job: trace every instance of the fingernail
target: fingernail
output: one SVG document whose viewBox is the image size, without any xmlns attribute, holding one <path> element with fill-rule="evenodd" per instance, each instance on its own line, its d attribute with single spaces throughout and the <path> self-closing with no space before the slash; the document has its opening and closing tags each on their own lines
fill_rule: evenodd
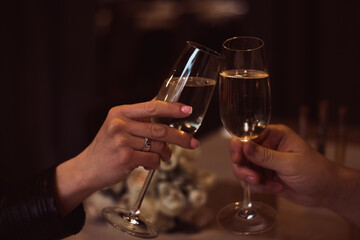
<svg viewBox="0 0 360 240">
<path fill-rule="evenodd" d="M 282 191 L 283 190 L 283 186 L 281 185 L 277 185 L 273 187 L 272 190 L 274 193 L 278 193 Z"/>
<path fill-rule="evenodd" d="M 190 146 L 193 148 L 197 148 L 199 145 L 200 144 L 198 140 L 194 138 L 192 138 L 190 142 Z"/>
<path fill-rule="evenodd" d="M 244 144 L 247 144 L 246 152 L 250 155 L 254 154 L 256 150 L 256 144 L 254 142 L 250 141 Z"/>
<path fill-rule="evenodd" d="M 230 156 L 232 160 L 238 162 L 240 159 L 239 152 L 235 151 L 230 151 Z"/>
<path fill-rule="evenodd" d="M 181 109 L 182 112 L 186 114 L 191 114 L 192 112 L 192 107 L 190 106 L 182 106 Z"/>
<path fill-rule="evenodd" d="M 245 180 L 250 183 L 252 183 L 254 181 L 254 177 L 249 175 L 250 176 L 246 176 Z"/>
</svg>

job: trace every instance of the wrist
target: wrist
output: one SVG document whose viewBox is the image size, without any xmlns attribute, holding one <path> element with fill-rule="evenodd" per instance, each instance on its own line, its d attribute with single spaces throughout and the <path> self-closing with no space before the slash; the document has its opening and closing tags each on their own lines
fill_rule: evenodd
<svg viewBox="0 0 360 240">
<path fill-rule="evenodd" d="M 82 201 L 92 193 L 92 189 L 88 184 L 88 179 L 87 181 L 86 176 L 81 169 L 81 165 L 78 160 L 82 160 L 80 155 L 76 157 L 61 164 L 56 168 L 55 179 L 56 183 L 57 203 L 59 209 L 60 215 L 64 216 L 68 214 L 80 204 L 82 203 Z"/>
<path fill-rule="evenodd" d="M 341 192 L 339 191 L 343 188 L 344 180 L 344 175 L 345 175 L 344 171 L 345 169 L 339 166 L 332 163 L 334 167 L 332 171 L 330 171 L 331 173 L 328 184 L 328 188 L 326 192 L 323 203 L 321 207 L 324 207 L 335 211 L 337 205 L 340 200 Z"/>
<path fill-rule="evenodd" d="M 360 205 L 358 204 L 360 200 L 360 192 L 356 190 L 360 189 L 360 172 L 355 170 L 343 167 L 338 166 L 336 174 L 334 176 L 332 191 L 328 195 L 325 207 L 330 209 L 346 219 L 360 227 L 360 215 L 357 213 L 360 212 Z"/>
</svg>

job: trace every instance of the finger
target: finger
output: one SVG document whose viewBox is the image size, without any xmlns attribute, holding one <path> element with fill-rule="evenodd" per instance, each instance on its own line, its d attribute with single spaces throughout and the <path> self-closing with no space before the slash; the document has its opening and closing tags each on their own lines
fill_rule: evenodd
<svg viewBox="0 0 360 240">
<path fill-rule="evenodd" d="M 168 162 L 170 160 L 172 153 L 172 151 L 170 145 L 166 143 L 160 142 L 156 142 L 160 144 L 162 144 L 157 148 L 159 149 L 160 159 L 165 162 Z"/>
<path fill-rule="evenodd" d="M 261 134 L 259 138 L 255 142 L 259 143 L 263 146 L 272 149 L 277 150 L 283 152 L 292 152 L 297 149 L 296 145 L 297 146 L 299 142 L 300 137 L 292 130 L 286 126 L 281 124 L 277 124 L 279 125 L 270 125 L 265 129 L 264 134 Z"/>
<path fill-rule="evenodd" d="M 250 161 L 256 165 L 269 169 L 274 170 L 278 172 L 282 172 L 282 170 L 286 168 L 287 165 L 285 161 L 291 159 L 291 157 L 288 153 L 284 153 L 272 150 L 268 148 L 261 146 L 251 141 L 248 142 L 244 143 L 243 150 L 244 154 L 246 157 L 246 159 Z"/>
<path fill-rule="evenodd" d="M 143 166 L 144 168 L 149 170 L 158 168 L 160 165 L 160 157 L 158 153 L 148 152 L 138 151 L 134 151 L 133 160 L 135 165 L 138 166 Z"/>
<path fill-rule="evenodd" d="M 230 142 L 230 152 L 231 158 L 233 163 L 238 164 L 239 164 L 244 161 L 244 156 L 242 150 L 242 142 L 238 139 L 233 137 Z"/>
<path fill-rule="evenodd" d="M 145 145 L 145 137 L 137 137 L 132 135 L 128 135 L 125 137 L 122 136 L 118 138 L 119 145 L 124 146 L 126 146 L 134 149 L 138 151 L 144 151 Z M 172 151 L 168 144 L 163 142 L 149 139 L 150 141 L 150 152 L 157 153 L 160 155 L 161 160 L 166 161 L 170 159 Z"/>
<path fill-rule="evenodd" d="M 271 181 L 270 181 L 263 184 L 255 185 L 251 185 L 251 191 L 253 192 L 267 194 L 278 194 L 284 191 L 284 186 L 282 183 Z"/>
<path fill-rule="evenodd" d="M 257 143 L 258 143 L 265 147 L 273 149 L 277 149 L 278 146 L 281 140 L 284 136 L 284 133 L 281 125 L 269 125 L 258 138 L 253 141 Z"/>
<path fill-rule="evenodd" d="M 151 146 L 149 151 L 154 153 L 158 153 L 161 159 L 162 160 L 166 162 L 167 161 L 170 159 L 172 153 L 171 149 L 168 144 L 163 142 L 154 140 L 150 140 L 150 146 Z M 142 151 L 144 150 L 145 142 L 145 138 L 141 138 L 132 136 L 131 138 L 135 138 L 136 139 L 136 143 L 134 148 L 137 150 Z"/>
<path fill-rule="evenodd" d="M 181 103 L 172 103 L 161 101 L 151 101 L 147 102 L 129 105 L 124 105 L 116 107 L 111 110 L 115 116 L 124 115 L 131 119 L 136 119 L 156 117 L 166 117 L 183 118 L 189 116 L 192 112 L 192 107 Z"/>
<path fill-rule="evenodd" d="M 180 146 L 184 148 L 192 149 L 198 147 L 199 141 L 192 137 L 192 135 L 186 133 L 173 128 L 163 124 L 148 123 L 133 121 L 128 121 L 127 128 L 130 134 L 140 137 L 147 137 L 147 138 Z"/>
<path fill-rule="evenodd" d="M 260 175 L 255 171 L 247 167 L 241 166 L 240 166 L 237 164 L 233 164 L 233 170 L 235 175 L 238 180 L 243 181 L 249 182 L 251 184 L 259 184 L 260 182 Z"/>
</svg>

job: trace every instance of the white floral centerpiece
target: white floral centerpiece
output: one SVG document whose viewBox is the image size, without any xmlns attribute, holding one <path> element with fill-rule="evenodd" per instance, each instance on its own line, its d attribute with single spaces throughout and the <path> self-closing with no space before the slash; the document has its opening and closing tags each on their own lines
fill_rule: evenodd
<svg viewBox="0 0 360 240">
<path fill-rule="evenodd" d="M 169 163 L 162 162 L 159 168 L 155 173 L 141 207 L 141 214 L 153 223 L 161 231 L 170 231 L 185 227 L 196 229 L 202 228 L 209 224 L 212 219 L 212 212 L 205 206 L 207 202 L 208 190 L 213 184 L 215 179 L 214 175 L 196 168 L 195 155 L 195 151 L 184 149 L 176 146 L 172 146 L 173 153 Z M 85 203 L 88 217 L 99 218 L 102 208 L 109 206 L 117 206 L 126 209 L 130 209 L 136 201 L 145 179 L 148 171 L 142 168 L 138 168 L 131 173 L 125 180 L 113 186 L 97 192 L 88 198 Z"/>
</svg>

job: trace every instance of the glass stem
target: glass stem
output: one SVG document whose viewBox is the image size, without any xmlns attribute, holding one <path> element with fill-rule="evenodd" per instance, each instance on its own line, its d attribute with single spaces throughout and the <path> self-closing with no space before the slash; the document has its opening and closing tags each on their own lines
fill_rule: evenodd
<svg viewBox="0 0 360 240">
<path fill-rule="evenodd" d="M 251 196 L 250 184 L 249 183 L 245 181 L 243 184 L 244 192 L 243 199 L 239 213 L 239 217 L 243 218 L 250 219 L 254 218 L 256 215 L 255 211 L 252 209 Z"/>
<path fill-rule="evenodd" d="M 137 200 L 134 205 L 131 209 L 131 213 L 134 217 L 135 216 L 139 215 L 140 211 L 140 209 L 141 205 L 146 193 L 151 181 L 153 176 L 155 172 L 155 170 L 150 170 L 146 178 L 141 190 L 137 199 Z"/>
<path fill-rule="evenodd" d="M 251 200 L 250 189 L 250 185 L 249 183 L 245 181 L 244 184 L 244 188 L 243 192 L 244 192 L 242 205 L 241 208 L 243 209 L 247 209 L 251 207 Z"/>
</svg>

